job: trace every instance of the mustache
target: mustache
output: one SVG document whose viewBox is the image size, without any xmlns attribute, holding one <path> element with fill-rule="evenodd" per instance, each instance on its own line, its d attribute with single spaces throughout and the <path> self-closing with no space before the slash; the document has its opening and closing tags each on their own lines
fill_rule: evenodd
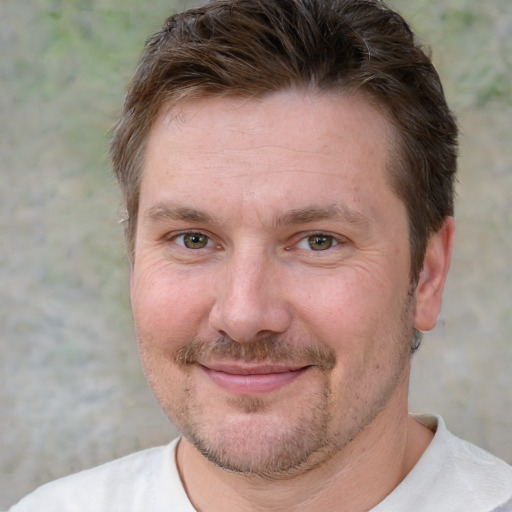
<svg viewBox="0 0 512 512">
<path fill-rule="evenodd" d="M 278 336 L 268 334 L 268 336 L 241 343 L 225 336 L 220 337 L 214 340 L 196 339 L 188 343 L 179 349 L 175 355 L 174 360 L 180 366 L 187 366 L 197 363 L 206 362 L 213 359 L 226 359 L 247 362 L 280 362 L 305 366 L 316 366 L 325 371 L 330 371 L 335 367 L 337 359 L 333 350 L 316 343 L 312 343 L 305 345 L 290 342 Z"/>
</svg>

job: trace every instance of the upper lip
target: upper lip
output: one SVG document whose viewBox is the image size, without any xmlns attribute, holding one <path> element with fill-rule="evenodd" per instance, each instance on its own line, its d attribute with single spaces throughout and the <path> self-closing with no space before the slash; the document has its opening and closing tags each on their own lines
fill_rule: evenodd
<svg viewBox="0 0 512 512">
<path fill-rule="evenodd" d="M 287 372 L 300 370 L 310 365 L 274 363 L 253 363 L 217 362 L 208 362 L 206 363 L 201 363 L 204 367 L 214 371 L 218 371 L 235 375 L 262 375 Z"/>
</svg>

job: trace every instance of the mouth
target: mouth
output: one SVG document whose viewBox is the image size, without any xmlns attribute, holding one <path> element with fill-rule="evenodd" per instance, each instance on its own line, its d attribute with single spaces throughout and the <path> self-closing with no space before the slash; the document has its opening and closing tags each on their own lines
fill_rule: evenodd
<svg viewBox="0 0 512 512">
<path fill-rule="evenodd" d="M 309 370 L 311 366 L 303 366 L 280 364 L 247 364 L 228 362 L 214 362 L 199 365 L 203 372 L 219 387 L 231 393 L 238 394 L 257 394 L 266 393 L 277 390 L 291 383 L 300 377 Z"/>
</svg>

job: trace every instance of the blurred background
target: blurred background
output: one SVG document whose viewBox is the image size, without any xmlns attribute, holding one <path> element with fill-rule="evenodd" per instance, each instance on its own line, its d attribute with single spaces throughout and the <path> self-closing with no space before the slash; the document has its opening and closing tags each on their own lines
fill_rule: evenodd
<svg viewBox="0 0 512 512">
<path fill-rule="evenodd" d="M 176 433 L 152 398 L 139 367 L 128 298 L 128 268 L 119 221 L 120 199 L 109 169 L 106 150 L 109 130 L 123 102 L 125 88 L 147 36 L 157 30 L 165 17 L 188 3 L 169 0 L 0 0 L 0 508 L 5 508 L 38 485 L 55 478 L 152 445 L 167 443 Z M 401 11 L 432 51 L 451 105 L 458 115 L 462 132 L 457 214 L 458 230 L 454 260 L 439 326 L 427 335 L 414 360 L 411 399 L 411 410 L 442 413 L 452 430 L 512 463 L 512 140 L 512 3 L 508 0 L 393 0 L 388 3 Z"/>
</svg>

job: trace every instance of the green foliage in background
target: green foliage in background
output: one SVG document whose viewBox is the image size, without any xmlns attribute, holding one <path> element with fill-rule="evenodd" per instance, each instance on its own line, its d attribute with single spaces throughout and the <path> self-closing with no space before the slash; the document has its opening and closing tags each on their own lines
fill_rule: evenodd
<svg viewBox="0 0 512 512">
<path fill-rule="evenodd" d="M 434 61 L 440 71 L 447 93 L 448 99 L 455 109 L 486 105 L 489 101 L 500 100 L 512 105 L 512 2 L 508 0 L 447 0 L 442 2 L 429 0 L 393 0 L 388 3 L 396 7 L 411 23 L 414 29 L 432 50 Z"/>
<path fill-rule="evenodd" d="M 168 439 L 168 425 L 155 429 L 157 415 L 147 404 L 152 403 L 137 362 L 128 294 L 128 266 L 118 219 L 120 198 L 109 168 L 107 149 L 110 129 L 123 103 L 125 90 L 147 37 L 158 30 L 166 16 L 199 0 L 0 0 L 0 297 L 0 358 L 4 390 L 0 397 L 0 414 L 6 426 L 0 445 L 0 509 L 47 480 Z M 387 0 L 402 13 L 431 51 L 444 83 L 449 103 L 458 115 L 462 133 L 457 212 L 458 232 L 451 284 L 438 328 L 423 345 L 419 368 L 426 377 L 413 383 L 412 404 L 423 410 L 437 410 L 458 427 L 457 433 L 512 461 L 510 434 L 511 405 L 510 386 L 510 352 L 512 268 L 510 264 L 512 220 L 511 208 L 512 72 L 512 0 Z"/>
<path fill-rule="evenodd" d="M 73 223 L 83 226 L 79 234 L 62 235 L 60 229 L 49 231 L 51 250 L 60 250 L 64 253 L 48 260 L 48 280 L 60 283 L 77 281 L 77 286 L 88 286 L 91 290 L 99 283 L 109 283 L 110 268 L 120 268 L 120 251 L 97 236 L 96 226 L 104 222 L 105 211 L 113 211 L 111 224 L 117 210 L 116 204 L 103 208 L 116 193 L 109 169 L 107 150 L 110 129 L 122 104 L 126 87 L 147 37 L 159 29 L 165 17 L 194 2 L 181 0 L 25 0 L 4 0 L 0 5 L 0 32 L 7 57 L 0 62 L 0 115 L 10 123 L 0 123 L 0 139 L 13 150 L 4 152 L 3 165 L 11 172 L 18 167 L 29 168 L 32 178 L 27 175 L 26 182 L 40 181 L 40 189 L 34 196 L 36 201 L 45 201 L 48 225 L 56 226 Z M 390 0 L 389 4 L 402 12 L 422 39 L 433 48 L 433 58 L 441 73 L 450 103 L 457 112 L 497 101 L 512 105 L 512 2 L 508 0 Z M 80 265 L 87 266 L 87 254 L 100 254 L 94 276 L 86 278 Z M 69 265 L 60 263 L 65 251 L 74 263 Z M 118 225 L 111 225 L 111 233 L 121 233 Z M 11 20 L 9 24 L 2 25 L 2 18 Z"/>
<path fill-rule="evenodd" d="M 187 5 L 187 2 L 156 0 L 143 2 L 139 0 L 30 0 L 30 14 L 21 44 L 16 49 L 15 68 L 10 70 L 8 81 L 16 90 L 17 101 L 24 104 L 34 102 L 53 103 L 64 111 L 67 120 L 65 130 L 71 141 L 79 142 L 79 148 L 84 146 L 84 139 L 100 151 L 100 142 L 120 106 L 124 89 L 147 36 L 157 30 L 166 16 Z M 411 22 L 413 26 L 432 48 L 435 61 L 442 73 L 449 97 L 456 107 L 466 107 L 496 99 L 512 102 L 512 35 L 511 18 L 512 2 L 508 0 L 448 0 L 444 2 L 433 2 L 429 0 L 391 0 L 389 4 L 399 9 Z M 86 156 L 97 162 L 97 154 Z"/>
<path fill-rule="evenodd" d="M 158 29 L 164 17 L 176 10 L 176 2 L 162 1 L 142 2 L 134 0 L 30 0 L 30 7 L 23 12 L 25 27 L 20 28 L 10 61 L 13 66 L 9 71 L 8 82 L 14 92 L 16 104 L 23 108 L 32 105 L 38 105 L 62 113 L 66 123 L 62 128 L 79 156 L 91 162 L 98 163 L 98 156 L 103 153 L 104 137 L 122 103 L 123 92 L 147 36 Z M 13 1 L 10 8 L 16 8 Z M 91 153 L 91 148 L 98 148 Z"/>
</svg>

